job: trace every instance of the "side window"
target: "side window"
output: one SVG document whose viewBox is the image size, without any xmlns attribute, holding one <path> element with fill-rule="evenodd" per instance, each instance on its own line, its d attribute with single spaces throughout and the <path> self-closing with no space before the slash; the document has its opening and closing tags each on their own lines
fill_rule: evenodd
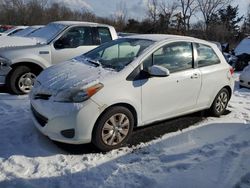
<svg viewBox="0 0 250 188">
<path fill-rule="evenodd" d="M 212 48 L 206 45 L 200 44 L 195 44 L 197 51 L 197 55 L 198 55 L 197 59 L 198 67 L 202 67 L 216 64 L 220 63 L 220 60 Z"/>
<path fill-rule="evenodd" d="M 144 69 L 148 69 L 146 68 L 153 65 L 159 65 L 164 67 L 168 69 L 171 73 L 188 69 L 192 68 L 193 66 L 192 44 L 188 42 L 174 42 L 176 43 L 167 44 L 160 48 L 156 51 L 150 56 L 146 59 L 145 59 L 143 63 Z"/>
<path fill-rule="evenodd" d="M 111 41 L 112 39 L 109 29 L 104 27 L 99 27 L 98 30 L 98 34 L 100 38 L 101 42 L 100 40 L 101 44 Z"/>
<path fill-rule="evenodd" d="M 91 27 L 74 27 L 76 28 L 72 28 L 64 34 L 61 38 L 56 41 L 54 45 L 56 49 L 71 48 L 76 48 L 80 46 L 84 46 L 93 45 L 93 42 L 92 31 Z"/>
</svg>

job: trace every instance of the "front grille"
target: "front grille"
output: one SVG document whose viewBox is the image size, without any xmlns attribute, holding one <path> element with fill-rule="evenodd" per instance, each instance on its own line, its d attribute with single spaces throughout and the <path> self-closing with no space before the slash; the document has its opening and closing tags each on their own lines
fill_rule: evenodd
<svg viewBox="0 0 250 188">
<path fill-rule="evenodd" d="M 48 119 L 36 111 L 32 105 L 31 106 L 31 110 L 38 123 L 43 127 L 47 124 L 48 120 Z"/>
<path fill-rule="evenodd" d="M 49 98 L 52 96 L 48 94 L 37 94 L 34 96 L 34 99 L 49 100 Z"/>
</svg>

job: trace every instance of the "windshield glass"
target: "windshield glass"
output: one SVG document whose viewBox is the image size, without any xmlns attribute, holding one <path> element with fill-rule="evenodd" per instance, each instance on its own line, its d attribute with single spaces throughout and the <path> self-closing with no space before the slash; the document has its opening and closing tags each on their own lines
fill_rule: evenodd
<svg viewBox="0 0 250 188">
<path fill-rule="evenodd" d="M 38 30 L 37 30 L 28 36 L 30 37 L 43 38 L 46 43 L 53 39 L 55 37 L 67 27 L 67 26 L 61 24 L 51 23 L 42 28 Z"/>
<path fill-rule="evenodd" d="M 34 27 L 29 27 L 25 29 L 17 32 L 18 33 L 16 33 L 11 36 L 26 36 L 32 33 L 36 30 L 40 28 Z"/>
<path fill-rule="evenodd" d="M 10 34 L 18 29 L 19 28 L 16 27 L 9 29 L 3 32 L 3 33 L 7 35 Z M 22 30 L 24 29 L 19 29 Z"/>
<path fill-rule="evenodd" d="M 95 64 L 100 64 L 102 67 L 114 69 L 116 71 L 120 71 L 137 57 L 147 48 L 154 43 L 154 41 L 143 39 L 126 38 L 122 38 L 105 44 L 85 54 L 84 55 L 85 58 Z"/>
</svg>

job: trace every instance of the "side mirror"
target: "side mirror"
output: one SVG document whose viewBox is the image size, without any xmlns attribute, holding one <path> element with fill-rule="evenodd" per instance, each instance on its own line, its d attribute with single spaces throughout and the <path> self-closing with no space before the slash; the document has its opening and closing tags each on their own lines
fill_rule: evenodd
<svg viewBox="0 0 250 188">
<path fill-rule="evenodd" d="M 166 68 L 158 65 L 154 65 L 150 67 L 149 66 L 148 71 L 149 75 L 155 77 L 166 77 L 170 75 L 170 71 Z"/>
</svg>

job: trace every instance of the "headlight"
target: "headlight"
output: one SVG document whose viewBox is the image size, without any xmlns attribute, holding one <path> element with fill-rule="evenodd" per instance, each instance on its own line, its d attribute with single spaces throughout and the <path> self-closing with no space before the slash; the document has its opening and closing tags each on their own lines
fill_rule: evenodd
<svg viewBox="0 0 250 188">
<path fill-rule="evenodd" d="M 54 101 L 59 102 L 70 102 L 79 103 L 85 101 L 95 94 L 96 93 L 101 89 L 103 88 L 103 84 L 99 83 L 97 84 L 92 86 L 81 90 L 77 90 L 77 91 L 73 89 L 73 90 L 61 92 L 56 95 L 54 99 Z"/>
</svg>

